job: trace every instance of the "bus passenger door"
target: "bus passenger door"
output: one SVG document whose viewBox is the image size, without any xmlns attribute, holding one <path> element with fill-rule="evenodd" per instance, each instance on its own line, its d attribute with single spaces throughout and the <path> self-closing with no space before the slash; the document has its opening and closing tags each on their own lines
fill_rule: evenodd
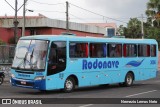
<svg viewBox="0 0 160 107">
<path fill-rule="evenodd" d="M 58 41 L 54 42 L 52 42 L 50 49 L 48 64 L 48 67 L 46 81 L 46 88 L 48 89 L 52 89 L 63 88 L 64 85 L 62 79 L 59 78 L 59 73 L 64 71 L 66 68 L 66 42 Z"/>
</svg>

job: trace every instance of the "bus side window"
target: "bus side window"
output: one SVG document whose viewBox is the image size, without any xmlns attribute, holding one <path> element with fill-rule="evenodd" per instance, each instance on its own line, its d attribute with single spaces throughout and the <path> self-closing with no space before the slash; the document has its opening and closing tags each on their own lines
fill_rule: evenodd
<svg viewBox="0 0 160 107">
<path fill-rule="evenodd" d="M 135 45 L 133 46 L 134 50 L 134 55 L 132 56 L 137 57 L 137 45 Z"/>
<path fill-rule="evenodd" d="M 83 57 L 82 47 L 80 43 L 77 43 L 76 46 L 76 50 L 75 51 L 76 53 L 76 57 Z"/>
<path fill-rule="evenodd" d="M 72 57 L 70 58 L 75 57 L 75 46 L 76 48 L 75 44 L 71 43 L 70 44 L 69 49 L 70 47 L 69 52 L 69 56 Z"/>
<path fill-rule="evenodd" d="M 147 56 L 150 56 L 150 45 L 147 45 Z"/>
<path fill-rule="evenodd" d="M 145 44 L 139 44 L 138 47 L 138 56 L 141 57 L 149 57 L 150 55 L 150 46 Z"/>
<path fill-rule="evenodd" d="M 108 57 L 116 57 L 116 54 L 115 49 L 116 45 L 114 44 L 108 44 L 108 55 L 109 53 Z"/>
<path fill-rule="evenodd" d="M 69 46 L 70 50 L 69 48 L 69 54 L 70 58 L 84 58 L 88 57 L 88 43 L 77 43 L 74 42 L 70 43 L 70 48 Z"/>
<path fill-rule="evenodd" d="M 137 45 L 135 44 L 124 44 L 123 47 L 123 56 L 126 57 L 136 57 L 137 55 Z"/>
<path fill-rule="evenodd" d="M 103 57 L 106 57 L 107 55 L 107 49 L 106 44 L 103 44 Z"/>
<path fill-rule="evenodd" d="M 120 44 L 108 44 L 108 57 L 121 57 L 122 55 L 122 45 Z"/>
<path fill-rule="evenodd" d="M 127 48 L 125 43 L 123 46 L 123 56 L 126 57 L 126 48 Z"/>
<path fill-rule="evenodd" d="M 99 58 L 106 57 L 106 44 L 104 43 L 91 43 L 90 46 L 90 57 L 94 57 L 95 59 L 95 57 Z"/>
<path fill-rule="evenodd" d="M 88 57 L 88 44 L 85 44 L 85 57 Z"/>
<path fill-rule="evenodd" d="M 82 51 L 82 57 L 88 57 L 88 48 L 87 50 L 88 44 L 87 43 L 83 43 L 82 45 L 81 43 Z"/>
<path fill-rule="evenodd" d="M 117 58 L 118 57 L 122 57 L 122 45 L 121 44 L 117 44 L 116 51 Z"/>
<path fill-rule="evenodd" d="M 151 45 L 151 57 L 156 57 L 156 45 Z"/>
<path fill-rule="evenodd" d="M 90 52 L 90 57 L 94 57 L 95 55 L 94 51 L 95 49 L 93 44 L 90 44 L 89 48 L 90 46 L 90 51 L 89 54 Z"/>
<path fill-rule="evenodd" d="M 57 54 L 57 45 L 53 43 L 51 45 L 49 56 L 49 63 L 57 63 L 57 56 L 56 58 Z"/>
</svg>

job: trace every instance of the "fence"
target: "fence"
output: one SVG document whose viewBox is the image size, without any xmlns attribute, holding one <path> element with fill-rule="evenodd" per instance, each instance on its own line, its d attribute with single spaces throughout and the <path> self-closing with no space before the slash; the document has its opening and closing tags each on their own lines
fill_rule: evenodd
<svg viewBox="0 0 160 107">
<path fill-rule="evenodd" d="M 14 57 L 15 49 L 15 45 L 0 45 L 0 64 L 12 64 L 13 59 Z"/>
<path fill-rule="evenodd" d="M 10 68 L 14 57 L 15 51 L 15 45 L 0 45 L 0 72 L 4 72 L 6 76 L 6 77 L 10 77 Z"/>
</svg>

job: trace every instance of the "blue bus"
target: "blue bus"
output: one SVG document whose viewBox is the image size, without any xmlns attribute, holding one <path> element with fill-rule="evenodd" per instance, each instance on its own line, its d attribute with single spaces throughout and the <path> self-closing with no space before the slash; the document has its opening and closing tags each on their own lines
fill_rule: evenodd
<svg viewBox="0 0 160 107">
<path fill-rule="evenodd" d="M 36 36 L 31 36 L 21 37 L 17 44 L 16 49 L 15 55 L 11 69 L 11 84 L 14 86 L 42 90 L 64 89 L 65 92 L 71 92 L 77 87 L 83 87 L 88 86 L 118 83 L 124 86 L 131 86 L 133 83 L 133 81 L 145 80 L 157 77 L 158 65 L 158 45 L 155 39 L 137 39 L 115 38 L 81 37 L 70 35 L 38 35 Z"/>
</svg>

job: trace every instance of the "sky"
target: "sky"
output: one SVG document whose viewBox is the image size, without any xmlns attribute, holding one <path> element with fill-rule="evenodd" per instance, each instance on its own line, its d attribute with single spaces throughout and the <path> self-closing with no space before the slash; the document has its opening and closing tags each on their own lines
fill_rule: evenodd
<svg viewBox="0 0 160 107">
<path fill-rule="evenodd" d="M 130 18 L 141 17 L 142 13 L 145 17 L 146 3 L 150 0 L 68 0 L 69 4 L 69 21 L 73 22 L 84 23 L 110 23 L 114 22 L 118 25 L 122 25 L 121 24 L 125 26 L 126 24 Z M 66 10 L 66 0 L 28 0 L 26 5 L 26 9 L 31 10 L 33 10 L 33 12 L 26 11 L 26 16 L 36 16 L 40 13 L 49 18 L 54 19 L 65 20 L 66 18 L 65 12 Z M 12 8 L 15 8 L 15 0 L 0 0 L 0 9 L 1 7 L 0 16 L 8 15 L 6 16 L 14 16 L 16 11 Z M 22 8 L 18 10 L 18 15 L 21 16 L 23 15 L 23 8 Z M 22 5 L 24 0 L 18 0 L 18 8 Z M 81 8 L 77 8 L 76 6 L 80 7 Z M 10 5 L 7 4 L 8 1 Z M 88 10 L 92 12 L 85 11 Z M 92 13 L 97 13 L 95 14 Z"/>
</svg>

